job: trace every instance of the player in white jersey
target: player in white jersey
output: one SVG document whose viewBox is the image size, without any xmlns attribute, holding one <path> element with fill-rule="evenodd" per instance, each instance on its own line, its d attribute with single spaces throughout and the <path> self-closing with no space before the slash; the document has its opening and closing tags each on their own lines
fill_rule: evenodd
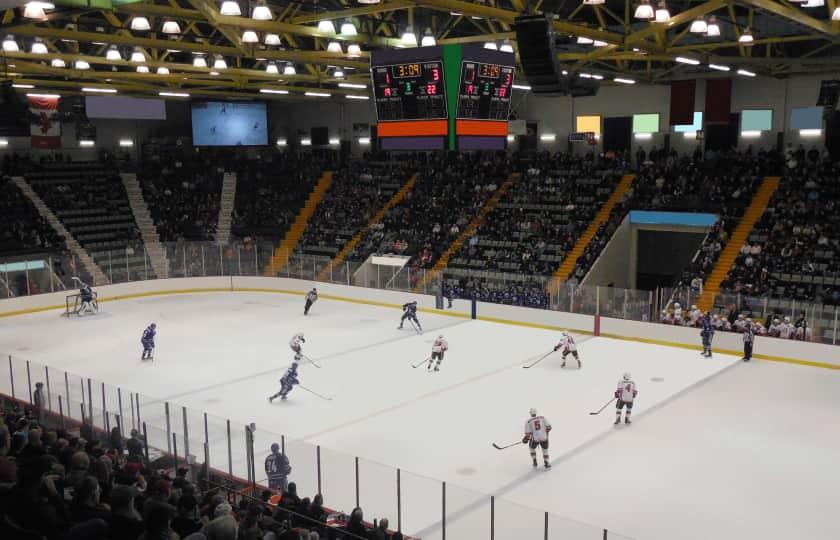
<svg viewBox="0 0 840 540">
<path fill-rule="evenodd" d="M 614 394 L 616 399 L 616 418 L 614 424 L 619 424 L 621 420 L 621 410 L 626 407 L 625 420 L 625 424 L 631 424 L 630 418 L 634 400 L 637 394 L 635 382 L 631 379 L 631 373 L 623 373 L 623 378 L 619 381 Z"/>
<path fill-rule="evenodd" d="M 781 332 L 782 327 L 781 322 L 778 318 L 774 318 L 768 330 L 768 335 L 772 337 L 779 337 Z"/>
<path fill-rule="evenodd" d="M 291 350 L 297 354 L 302 354 L 302 344 L 305 343 L 304 334 L 301 332 L 297 332 L 291 339 L 289 343 Z"/>
<path fill-rule="evenodd" d="M 795 333 L 795 326 L 791 323 L 790 318 L 786 316 L 781 326 L 780 330 L 779 337 L 783 339 L 792 339 Z"/>
<path fill-rule="evenodd" d="M 531 408 L 529 412 L 531 417 L 526 421 L 524 429 L 524 436 L 521 443 L 528 443 L 532 460 L 533 467 L 537 467 L 536 448 L 540 445 L 543 454 L 544 466 L 547 469 L 551 468 L 548 451 L 549 444 L 548 437 L 552 428 L 549 422 L 545 417 L 537 415 L 536 408 Z"/>
<path fill-rule="evenodd" d="M 677 302 L 675 302 L 673 308 L 673 313 L 674 323 L 682 325 L 683 323 L 683 313 L 681 305 Z"/>
<path fill-rule="evenodd" d="M 692 305 L 690 313 L 689 312 L 691 326 L 699 326 L 701 319 L 703 315 L 702 311 L 699 309 L 697 305 Z"/>
<path fill-rule="evenodd" d="M 448 350 L 448 342 L 441 333 L 434 342 L 432 348 L 432 353 L 427 367 L 427 371 L 431 371 L 434 363 L 434 370 L 435 372 L 439 371 L 440 365 L 444 357 L 444 353 Z"/>
<path fill-rule="evenodd" d="M 562 355 L 562 360 L 561 368 L 566 366 L 566 357 L 571 353 L 577 362 L 579 369 L 582 365 L 577 350 L 575 340 L 571 335 L 564 331 L 561 334 L 561 341 L 554 347 L 554 351 L 563 350 Z"/>
</svg>

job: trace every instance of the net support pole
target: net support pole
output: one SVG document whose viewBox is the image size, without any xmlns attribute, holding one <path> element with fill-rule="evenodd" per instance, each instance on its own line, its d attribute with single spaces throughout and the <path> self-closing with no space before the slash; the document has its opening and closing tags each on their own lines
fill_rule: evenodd
<svg viewBox="0 0 840 540">
<path fill-rule="evenodd" d="M 359 495 L 359 458 L 355 457 L 354 461 L 355 477 L 355 506 L 360 508 Z"/>
<path fill-rule="evenodd" d="M 29 399 L 29 403 L 33 405 L 33 396 L 31 379 L 30 366 L 30 362 L 28 359 L 26 362 L 27 379 L 28 383 Z"/>
<path fill-rule="evenodd" d="M 10 382 L 11 386 L 12 398 L 16 399 L 15 387 L 14 382 L 14 373 L 13 369 L 12 356 L 10 355 L 8 356 L 9 366 Z"/>
<path fill-rule="evenodd" d="M 189 435 L 188 426 L 187 411 L 186 407 L 182 407 L 183 436 L 184 444 L 184 455 L 186 461 L 189 455 Z"/>
<path fill-rule="evenodd" d="M 401 469 L 397 467 L 397 526 L 397 530 L 401 532 L 402 519 L 401 504 Z"/>
<path fill-rule="evenodd" d="M 233 476 L 232 467 L 232 452 L 231 439 L 230 424 L 230 420 L 226 420 L 227 432 L 227 439 L 228 461 L 228 471 L 230 476 Z"/>
<path fill-rule="evenodd" d="M 165 416 L 166 434 L 168 450 L 169 453 L 172 453 L 171 438 L 171 427 L 170 412 L 169 403 L 165 401 Z"/>
<path fill-rule="evenodd" d="M 65 428 L 65 422 L 64 418 L 63 405 L 62 397 L 60 394 L 58 397 L 59 412 L 62 430 L 66 429 Z"/>
</svg>

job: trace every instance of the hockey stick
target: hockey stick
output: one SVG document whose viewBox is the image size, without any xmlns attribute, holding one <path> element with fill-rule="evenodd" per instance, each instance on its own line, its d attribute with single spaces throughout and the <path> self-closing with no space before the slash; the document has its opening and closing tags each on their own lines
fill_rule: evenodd
<svg viewBox="0 0 840 540">
<path fill-rule="evenodd" d="M 603 410 L 613 402 L 615 398 L 613 397 L 602 407 L 596 412 L 591 412 L 588 414 L 592 415 L 596 415 L 600 414 Z"/>
<path fill-rule="evenodd" d="M 431 360 L 431 357 L 427 357 L 427 358 L 420 362 L 420 363 L 414 364 L 413 363 L 412 368 L 416 368 Z"/>
<path fill-rule="evenodd" d="M 422 331 L 418 326 L 412 319 L 409 319 L 410 323 L 418 335 L 422 335 Z"/>
<path fill-rule="evenodd" d="M 555 351 L 553 350 L 552 350 L 530 364 L 525 365 L 521 366 L 526 369 L 533 367 Z"/>
<path fill-rule="evenodd" d="M 320 398 L 326 400 L 332 400 L 333 398 L 318 393 L 302 385 L 298 384 L 297 386 L 302 389 L 307 391 Z"/>
<path fill-rule="evenodd" d="M 498 450 L 502 450 L 508 448 L 522 444 L 523 444 L 522 441 L 517 441 L 517 442 L 503 446 L 499 446 L 498 444 L 492 442 L 492 446 Z"/>
<path fill-rule="evenodd" d="M 304 358 L 312 364 L 317 368 L 321 368 L 322 366 L 318 364 L 313 360 L 307 356 L 302 354 L 303 359 Z"/>
</svg>

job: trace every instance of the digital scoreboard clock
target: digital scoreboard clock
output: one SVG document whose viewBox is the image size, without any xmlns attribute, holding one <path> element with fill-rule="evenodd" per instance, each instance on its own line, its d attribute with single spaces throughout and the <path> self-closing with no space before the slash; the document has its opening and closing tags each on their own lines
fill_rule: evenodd
<svg viewBox="0 0 840 540">
<path fill-rule="evenodd" d="M 422 61 L 376 66 L 372 67 L 372 77 L 378 121 L 427 120 L 448 119 L 444 75 L 443 61 Z"/>
<path fill-rule="evenodd" d="M 468 60 L 463 60 L 461 68 L 460 84 L 456 118 L 461 119 L 507 121 L 510 109 L 510 101 L 515 70 L 514 66 L 486 63 Z"/>
</svg>

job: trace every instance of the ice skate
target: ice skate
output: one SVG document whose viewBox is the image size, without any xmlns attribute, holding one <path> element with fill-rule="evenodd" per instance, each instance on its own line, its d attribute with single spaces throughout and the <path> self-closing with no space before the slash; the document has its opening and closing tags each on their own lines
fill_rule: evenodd
<svg viewBox="0 0 840 540">
<path fill-rule="evenodd" d="M 545 469 L 549 469 L 551 468 L 551 464 L 547 461 L 544 462 L 544 467 Z"/>
<path fill-rule="evenodd" d="M 631 421 L 629 417 L 626 417 L 625 420 L 625 424 L 631 424 Z"/>
</svg>

